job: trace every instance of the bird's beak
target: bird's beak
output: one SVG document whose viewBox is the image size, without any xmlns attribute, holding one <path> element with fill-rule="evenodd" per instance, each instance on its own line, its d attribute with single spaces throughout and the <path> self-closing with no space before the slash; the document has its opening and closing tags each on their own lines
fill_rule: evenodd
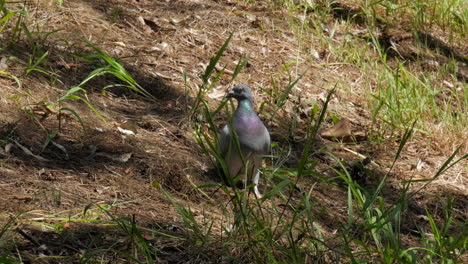
<svg viewBox="0 0 468 264">
<path fill-rule="evenodd" d="M 227 94 L 226 98 L 231 98 L 235 96 L 235 93 L 232 91 L 231 91 Z"/>
</svg>

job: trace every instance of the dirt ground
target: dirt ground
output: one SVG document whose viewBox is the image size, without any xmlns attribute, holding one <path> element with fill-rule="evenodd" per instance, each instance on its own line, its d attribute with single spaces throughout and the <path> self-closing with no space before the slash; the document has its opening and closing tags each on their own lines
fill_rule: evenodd
<svg viewBox="0 0 468 264">
<path fill-rule="evenodd" d="M 250 5 L 240 1 L 182 0 L 178 1 L 124 0 L 91 1 L 87 0 L 65 1 L 60 8 L 51 1 L 27 1 L 29 16 L 27 22 L 30 31 L 55 33 L 35 33 L 36 43 L 50 53 L 42 67 L 52 74 L 47 76 L 38 72 L 24 73 L 33 46 L 24 38 L 5 51 L 4 57 L 17 57 L 8 62 L 8 71 L 20 77 L 22 84 L 19 88 L 13 79 L 0 78 L 0 139 L 2 143 L 0 154 L 0 226 L 13 217 L 20 219 L 15 240 L 25 263 L 76 263 L 76 254 L 91 244 L 93 234 L 104 234 L 110 227 L 85 223 L 71 222 L 60 235 L 36 223 L 42 218 L 46 224 L 54 225 L 51 220 L 77 216 L 89 205 L 117 205 L 109 210 L 113 215 L 133 218 L 138 225 L 178 236 L 185 236 L 179 216 L 166 197 L 153 183 L 158 183 L 173 196 L 187 204 L 202 217 L 202 211 L 216 217 L 220 205 L 205 198 L 194 186 L 216 181 L 211 173 L 213 166 L 195 140 L 192 124 L 188 117 L 188 107 L 193 101 L 205 67 L 233 31 L 233 38 L 219 65 L 226 66 L 227 70 L 208 97 L 213 109 L 219 105 L 225 92 L 232 87 L 230 74 L 241 56 L 250 56 L 249 62 L 234 82 L 253 86 L 257 103 L 270 99 L 255 84 L 270 88 L 271 75 L 279 79 L 281 84 L 287 83 L 287 75 L 279 75 L 285 63 L 297 59 L 303 52 L 284 17 L 288 15 L 285 11 L 272 9 L 265 4 Z M 367 109 L 366 79 L 354 65 L 333 63 L 334 57 L 324 44 L 310 45 L 319 55 L 315 61 L 302 61 L 296 70 L 300 73 L 307 72 L 293 91 L 280 117 L 288 124 L 295 114 L 299 122 L 293 138 L 289 129 L 262 116 L 270 129 L 273 141 L 285 149 L 291 147 L 292 151 L 284 166 L 295 167 L 304 145 L 303 138 L 310 115 L 305 101 L 311 100 L 322 105 L 328 92 L 337 84 L 341 87 L 332 98 L 330 111 L 341 118 L 347 118 L 354 131 L 365 132 L 372 125 L 371 114 Z M 103 121 L 80 101 L 70 101 L 65 104 L 77 111 L 86 125 L 84 130 L 73 115 L 68 113 L 62 118 L 61 129 L 54 141 L 57 145 L 42 147 L 50 131 L 56 130 L 59 125 L 57 115 L 32 104 L 45 100 L 54 101 L 80 82 L 94 69 L 92 64 L 76 58 L 73 54 L 91 52 L 81 38 L 86 38 L 108 54 L 117 57 L 138 83 L 156 97 L 157 101 L 151 101 L 124 89 L 110 89 L 106 95 L 101 95 L 101 87 L 118 82 L 113 77 L 104 76 L 86 85 L 90 102 L 108 121 Z M 456 197 L 456 221 L 465 222 L 468 215 L 467 166 L 466 160 L 449 169 L 440 177 L 411 198 L 403 229 L 409 245 L 416 245 L 413 236 L 417 225 L 428 226 L 424 208 L 431 208 L 436 221 L 442 221 L 443 212 L 437 209 L 444 197 Z M 383 190 L 384 196 L 396 199 L 401 189 L 400 181 L 407 179 L 427 179 L 434 175 L 458 145 L 462 145 L 460 153 L 466 153 L 467 145 L 462 139 L 447 141 L 442 137 L 435 135 L 410 139 L 389 177 L 388 186 Z M 379 165 L 370 167 L 377 178 L 382 177 L 390 167 L 400 142 L 377 145 L 364 141 L 346 145 L 321 138 L 313 145 L 328 151 L 350 164 L 362 159 L 348 149 L 370 158 Z M 318 179 L 308 178 L 300 184 L 305 188 L 317 184 L 314 190 L 318 213 L 324 208 L 334 208 L 320 215 L 318 222 L 326 233 L 331 234 L 338 228 L 339 220 L 346 221 L 347 199 L 346 190 L 321 183 Z M 222 259 L 216 249 L 201 249 L 160 236 L 157 240 L 161 263 L 206 263 Z M 447 47 L 447 56 L 459 55 L 459 79 L 467 81 L 466 55 L 468 51 L 466 46 Z M 337 165 L 317 149 L 313 156 L 319 163 L 317 170 L 327 175 L 327 168 Z M 402 31 L 389 31 L 381 38 L 412 46 L 412 38 L 397 38 Z M 128 246 L 114 237 L 103 236 L 99 246 L 118 244 L 123 251 Z M 214 188 L 205 190 L 216 202 L 225 199 L 224 194 Z M 53 260 L 39 258 L 41 254 L 63 257 Z M 29 109 L 43 118 L 32 118 L 23 109 Z M 118 127 L 132 129 L 136 134 L 123 134 Z M 183 72 L 188 75 L 188 91 L 184 87 Z M 215 122 L 220 126 L 226 121 L 220 116 Z M 294 102 L 299 102 L 300 112 L 293 110 Z M 337 39 L 347 37 L 338 29 Z M 119 263 L 117 255 L 107 263 Z M 324 128 L 332 126 L 331 120 L 326 120 Z M 336 13 L 334 20 L 343 17 L 343 13 Z M 411 192 L 423 185 L 415 184 Z M 315 43 L 313 37 L 304 43 Z M 46 243 L 47 250 L 37 246 Z M 198 253 L 199 249 L 205 252 L 202 258 Z M 356 23 L 356 32 L 362 28 Z M 99 215 L 95 206 L 92 212 Z M 345 7 L 351 12 L 352 6 Z"/>
</svg>

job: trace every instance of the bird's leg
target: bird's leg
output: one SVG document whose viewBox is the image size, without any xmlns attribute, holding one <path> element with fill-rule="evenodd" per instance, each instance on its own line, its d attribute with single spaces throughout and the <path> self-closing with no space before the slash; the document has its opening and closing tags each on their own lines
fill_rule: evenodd
<svg viewBox="0 0 468 264">
<path fill-rule="evenodd" d="M 257 199 L 259 199 L 263 197 L 260 193 L 258 189 L 258 185 L 260 176 L 260 171 L 257 167 L 256 169 L 256 173 L 252 180 L 252 181 L 254 184 L 254 192 Z"/>
<path fill-rule="evenodd" d="M 263 197 L 261 193 L 260 193 L 258 189 L 260 176 L 260 169 L 262 166 L 262 158 L 259 156 L 255 156 L 253 161 L 253 165 L 252 176 L 253 174 L 252 182 L 254 185 L 254 192 L 256 196 L 258 199 Z"/>
</svg>

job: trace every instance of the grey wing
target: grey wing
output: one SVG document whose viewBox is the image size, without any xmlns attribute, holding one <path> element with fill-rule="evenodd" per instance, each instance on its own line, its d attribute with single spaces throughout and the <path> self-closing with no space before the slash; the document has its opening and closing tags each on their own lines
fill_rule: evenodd
<svg viewBox="0 0 468 264">
<path fill-rule="evenodd" d="M 227 153 L 229 148 L 230 138 L 230 131 L 229 124 L 226 124 L 223 128 L 220 133 L 218 146 L 218 150 L 221 156 L 224 158 Z"/>
<path fill-rule="evenodd" d="M 265 126 L 264 128 L 263 126 L 263 131 L 261 134 L 253 136 L 250 134 L 246 133 L 242 134 L 238 134 L 241 145 L 247 149 L 248 149 L 256 153 L 261 155 L 266 154 L 269 152 L 270 148 L 270 136 L 268 131 Z"/>
</svg>

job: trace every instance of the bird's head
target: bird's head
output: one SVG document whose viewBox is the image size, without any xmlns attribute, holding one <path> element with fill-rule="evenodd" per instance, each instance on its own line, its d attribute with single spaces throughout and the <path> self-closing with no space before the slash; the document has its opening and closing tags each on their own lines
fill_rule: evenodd
<svg viewBox="0 0 468 264">
<path fill-rule="evenodd" d="M 248 86 L 241 84 L 237 84 L 239 85 L 235 85 L 233 89 L 228 93 L 227 98 L 234 98 L 240 101 L 247 99 L 251 101 L 253 104 L 253 96 L 251 90 Z"/>
</svg>

